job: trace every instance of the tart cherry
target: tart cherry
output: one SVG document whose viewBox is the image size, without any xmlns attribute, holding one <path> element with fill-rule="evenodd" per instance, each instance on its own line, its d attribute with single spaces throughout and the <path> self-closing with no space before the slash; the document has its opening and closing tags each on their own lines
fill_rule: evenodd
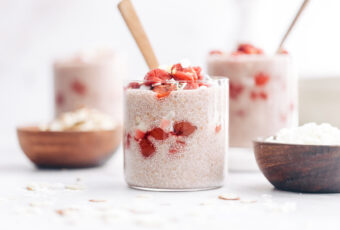
<svg viewBox="0 0 340 230">
<path fill-rule="evenodd" d="M 164 84 L 156 86 L 152 90 L 158 94 L 156 95 L 158 99 L 160 99 L 168 96 L 172 93 L 170 92 L 176 90 L 176 86 L 173 84 Z"/>
<path fill-rule="evenodd" d="M 220 126 L 222 125 L 217 125 L 215 129 L 215 132 L 218 133 L 220 132 L 222 127 Z"/>
<path fill-rule="evenodd" d="M 266 85 L 270 79 L 269 75 L 262 73 L 258 73 L 258 74 L 254 76 L 254 81 L 256 86 L 261 86 L 259 87 Z"/>
<path fill-rule="evenodd" d="M 230 82 L 229 87 L 229 95 L 231 99 L 237 99 L 239 95 L 243 92 L 244 88 L 242 84 L 239 84 Z"/>
<path fill-rule="evenodd" d="M 81 82 L 77 80 L 76 80 L 74 81 L 73 81 L 71 85 L 71 89 L 77 94 L 81 95 L 85 95 L 86 93 L 86 86 Z"/>
<path fill-rule="evenodd" d="M 173 127 L 174 129 L 174 134 L 178 136 L 188 136 L 192 134 L 197 128 L 197 127 L 192 125 L 191 123 L 186 121 L 181 121 L 183 122 L 176 122 Z"/>
<path fill-rule="evenodd" d="M 153 69 L 148 72 L 144 78 L 144 80 L 147 82 L 144 84 L 149 85 L 151 85 L 155 83 L 162 82 L 166 81 L 171 79 L 171 75 L 166 70 L 160 69 Z"/>
<path fill-rule="evenodd" d="M 63 105 L 64 103 L 65 98 L 64 98 L 63 94 L 59 92 L 56 96 L 56 100 L 55 98 L 56 102 L 56 104 L 59 106 Z"/>
<path fill-rule="evenodd" d="M 143 138 L 139 143 L 139 144 L 141 151 L 142 155 L 147 158 L 148 157 L 152 156 L 156 150 L 154 146 L 151 141 L 146 138 Z"/>
<path fill-rule="evenodd" d="M 152 130 L 148 132 L 148 134 L 157 140 L 164 140 L 168 138 L 168 133 L 164 132 L 163 129 L 159 128 L 156 128 L 152 129 Z"/>
</svg>

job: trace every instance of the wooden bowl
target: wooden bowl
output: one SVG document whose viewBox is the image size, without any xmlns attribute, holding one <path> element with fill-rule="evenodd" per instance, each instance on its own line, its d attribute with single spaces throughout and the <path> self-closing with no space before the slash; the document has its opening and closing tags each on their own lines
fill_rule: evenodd
<svg viewBox="0 0 340 230">
<path fill-rule="evenodd" d="M 340 146 L 305 145 L 273 143 L 268 142 L 254 141 L 254 147 L 255 157 L 259 168 L 272 185 L 281 190 L 297 192 L 320 193 L 335 193 L 340 192 Z"/>
<path fill-rule="evenodd" d="M 73 168 L 92 167 L 101 165 L 109 159 L 114 152 L 119 146 L 121 141 L 122 127 L 113 130 L 95 131 L 88 131 L 84 132 L 78 131 L 66 131 L 62 132 L 42 131 L 36 126 L 28 126 L 26 127 L 17 127 L 17 133 L 20 145 L 23 151 L 26 155 L 36 166 L 44 168 Z"/>
</svg>

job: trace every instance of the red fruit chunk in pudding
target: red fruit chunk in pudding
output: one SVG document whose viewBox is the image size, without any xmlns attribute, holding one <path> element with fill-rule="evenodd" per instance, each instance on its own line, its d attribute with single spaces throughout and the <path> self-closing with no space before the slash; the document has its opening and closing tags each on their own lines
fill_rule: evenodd
<svg viewBox="0 0 340 230">
<path fill-rule="evenodd" d="M 242 52 L 244 54 L 263 54 L 263 51 L 261 49 L 257 48 L 254 46 L 250 44 L 240 44 L 238 47 L 237 51 Z"/>
<path fill-rule="evenodd" d="M 171 93 L 171 91 L 176 90 L 176 86 L 173 84 L 163 84 L 161 85 L 155 86 L 153 89 L 153 91 L 157 93 L 157 98 L 159 99 L 169 96 Z"/>
<path fill-rule="evenodd" d="M 77 80 L 75 80 L 71 85 L 71 89 L 77 94 L 81 95 L 85 95 L 86 93 L 86 86 L 81 82 Z"/>
<path fill-rule="evenodd" d="M 218 133 L 220 132 L 222 127 L 220 126 L 222 125 L 218 125 L 217 127 L 216 125 L 215 132 Z"/>
<path fill-rule="evenodd" d="M 128 88 L 137 89 L 141 88 L 140 87 L 140 83 L 136 82 L 131 82 L 130 84 L 129 82 Z"/>
<path fill-rule="evenodd" d="M 178 136 L 188 136 L 192 134 L 197 128 L 197 127 L 192 125 L 191 123 L 186 121 L 181 121 L 183 122 L 177 122 L 175 123 L 173 129 L 174 127 L 174 134 Z"/>
<path fill-rule="evenodd" d="M 264 100 L 265 100 L 269 97 L 268 96 L 266 92 L 260 92 L 259 95 L 259 97 L 263 99 Z"/>
<path fill-rule="evenodd" d="M 183 68 L 181 64 L 179 63 L 175 64 L 171 67 L 171 73 L 173 74 L 178 71 L 183 71 Z"/>
<path fill-rule="evenodd" d="M 199 80 L 203 80 L 203 76 L 201 72 L 202 72 L 202 71 L 201 67 L 197 66 L 196 67 L 192 67 L 192 69 L 196 72 L 197 76 L 198 81 Z"/>
<path fill-rule="evenodd" d="M 138 141 L 144 138 L 145 134 L 146 133 L 140 130 L 141 129 L 136 129 L 134 138 L 135 138 L 136 141 Z"/>
<path fill-rule="evenodd" d="M 254 76 L 254 81 L 256 86 L 263 86 L 267 84 L 270 79 L 269 75 L 262 73 L 258 73 L 258 74 Z"/>
<path fill-rule="evenodd" d="M 243 85 L 235 83 L 230 82 L 229 87 L 229 95 L 231 99 L 237 99 L 240 94 L 242 93 L 244 88 Z"/>
<path fill-rule="evenodd" d="M 259 95 L 255 92 L 253 90 L 250 94 L 250 98 L 253 100 L 256 100 L 258 96 Z"/>
<path fill-rule="evenodd" d="M 145 157 L 150 157 L 156 150 L 154 146 L 151 141 L 146 138 L 143 138 L 139 143 L 139 144 L 141 151 L 142 155 Z"/>
<path fill-rule="evenodd" d="M 59 107 L 60 106 L 63 104 L 64 104 L 64 98 L 63 94 L 59 93 L 56 95 L 56 103 Z"/>
<path fill-rule="evenodd" d="M 157 140 L 164 140 L 168 138 L 168 133 L 164 132 L 163 129 L 159 128 L 155 128 L 151 130 L 148 134 Z"/>
<path fill-rule="evenodd" d="M 147 82 L 144 84 L 148 85 L 151 85 L 158 82 L 163 82 L 171 79 L 171 75 L 165 70 L 161 69 L 154 69 L 150 71 L 146 74 L 146 75 L 144 79 Z"/>
<path fill-rule="evenodd" d="M 209 55 L 221 55 L 224 53 L 222 51 L 218 50 L 211 50 L 209 53 Z"/>
</svg>

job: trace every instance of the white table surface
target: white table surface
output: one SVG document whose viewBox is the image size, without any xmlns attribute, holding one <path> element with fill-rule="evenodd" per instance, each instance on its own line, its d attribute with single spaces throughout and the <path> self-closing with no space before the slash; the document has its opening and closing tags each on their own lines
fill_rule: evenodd
<svg viewBox="0 0 340 230">
<path fill-rule="evenodd" d="M 163 229 L 250 229 L 340 229 L 340 194 L 302 194 L 278 191 L 272 187 L 260 173 L 229 173 L 225 180 L 225 187 L 215 190 L 196 192 L 148 192 L 129 189 L 124 182 L 122 165 L 122 152 L 118 151 L 114 157 L 103 167 L 77 170 L 38 170 L 27 160 L 19 149 L 7 148 L 1 149 L 0 160 L 0 225 L 2 230 L 15 229 L 59 229 Z M 227 201 L 218 199 L 218 195 L 231 193 L 240 197 L 240 201 Z M 79 190 L 66 189 L 67 186 L 76 184 Z M 35 191 L 26 190 L 26 185 L 35 186 Z M 104 200 L 104 202 L 90 202 L 89 199 Z M 58 214 L 56 210 L 64 210 L 64 216 Z"/>
</svg>

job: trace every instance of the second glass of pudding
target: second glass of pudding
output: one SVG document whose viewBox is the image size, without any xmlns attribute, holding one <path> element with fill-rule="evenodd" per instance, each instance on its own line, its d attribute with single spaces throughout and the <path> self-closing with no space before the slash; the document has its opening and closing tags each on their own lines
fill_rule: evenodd
<svg viewBox="0 0 340 230">
<path fill-rule="evenodd" d="M 211 76 L 221 76 L 229 78 L 230 84 L 230 89 L 229 93 L 230 101 L 230 109 L 229 113 L 230 119 L 230 148 L 229 168 L 232 170 L 256 170 L 257 166 L 252 151 L 252 141 L 259 137 L 265 137 L 273 135 L 282 128 L 288 128 L 297 126 L 298 122 L 298 112 L 297 108 L 298 104 L 298 80 L 291 56 L 285 53 L 272 55 L 263 54 L 262 50 L 248 44 L 241 44 L 236 52 L 230 53 L 223 53 L 219 51 L 215 51 L 211 52 L 207 60 L 208 72 Z"/>
<path fill-rule="evenodd" d="M 149 190 L 177 191 L 210 189 L 222 186 L 224 179 L 224 161 L 228 143 L 227 131 L 228 127 L 228 80 L 224 79 L 218 80 L 212 80 L 203 76 L 199 67 L 183 67 L 178 63 L 167 70 L 159 69 L 151 70 L 146 76 L 144 81 L 133 81 L 125 88 L 124 159 L 125 178 L 128 185 L 134 188 Z"/>
</svg>

